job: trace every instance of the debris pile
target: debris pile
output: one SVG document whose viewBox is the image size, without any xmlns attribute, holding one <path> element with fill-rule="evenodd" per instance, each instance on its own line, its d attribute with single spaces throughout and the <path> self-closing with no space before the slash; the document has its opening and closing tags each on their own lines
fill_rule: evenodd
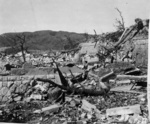
<svg viewBox="0 0 150 124">
<path fill-rule="evenodd" d="M 95 73 L 90 70 L 86 78 L 83 78 L 81 82 L 73 82 L 77 77 L 78 81 L 84 74 L 72 77 L 67 79 L 63 75 L 59 69 L 56 63 L 56 67 L 62 84 L 59 84 L 48 79 L 44 79 L 38 78 L 31 83 L 29 88 L 25 95 L 26 96 L 22 101 L 14 102 L 13 101 L 7 104 L 0 106 L 1 114 L 1 119 L 0 117 L 1 122 L 16 122 L 25 123 L 25 122 L 38 124 L 37 123 L 43 124 L 52 123 L 68 124 L 70 123 L 93 124 L 91 123 L 99 124 L 97 123 L 107 124 L 111 123 L 111 124 L 128 122 L 129 124 L 138 123 L 146 123 L 148 114 L 147 107 L 147 101 L 143 91 L 139 91 L 131 89 L 133 83 L 129 80 L 135 80 L 141 78 L 146 81 L 146 76 L 140 76 L 142 75 L 137 76 L 137 71 L 135 71 L 136 77 L 133 73 L 133 69 L 126 69 L 126 71 L 120 71 L 120 74 L 117 70 L 117 75 L 112 69 L 106 69 L 105 73 L 101 68 L 98 73 L 103 75 L 100 77 Z M 120 81 L 122 83 L 118 85 L 118 75 L 123 73 L 126 73 Z M 101 94 L 95 95 L 94 93 L 97 89 Z M 121 90 L 113 90 L 118 87 Z M 132 76 L 127 74 L 131 71 Z M 115 83 L 110 87 L 108 86 L 112 83 Z M 126 86 L 128 87 L 125 90 L 124 87 Z M 144 87 L 141 85 L 142 89 Z"/>
</svg>

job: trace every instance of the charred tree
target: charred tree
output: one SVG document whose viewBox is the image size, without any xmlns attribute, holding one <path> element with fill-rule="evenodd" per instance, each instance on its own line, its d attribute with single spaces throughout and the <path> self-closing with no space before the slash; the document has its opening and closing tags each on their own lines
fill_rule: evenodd
<svg viewBox="0 0 150 124">
<path fill-rule="evenodd" d="M 11 41 L 6 45 L 11 46 L 12 50 L 16 51 L 18 51 L 16 52 L 21 51 L 23 60 L 23 62 L 26 62 L 26 58 L 25 53 L 26 52 L 28 48 L 27 43 L 29 40 L 29 35 L 28 35 L 24 33 L 18 33 L 14 34 L 8 34 L 4 35 L 4 39 L 5 38 L 9 41 Z"/>
<path fill-rule="evenodd" d="M 115 8 L 119 14 L 121 19 L 117 19 L 116 17 L 116 23 L 115 27 L 116 27 L 118 31 L 124 31 L 125 29 L 125 24 L 124 19 L 122 15 L 122 12 L 117 8 Z"/>
<path fill-rule="evenodd" d="M 103 89 L 96 90 L 92 89 L 87 89 L 83 87 L 84 88 L 72 87 L 74 86 L 70 87 L 66 87 L 62 85 L 57 84 L 54 82 L 48 79 L 44 79 L 38 78 L 37 81 L 40 81 L 47 82 L 53 85 L 53 86 L 61 88 L 63 90 L 64 90 L 69 94 L 73 93 L 74 94 L 82 95 L 89 96 L 97 96 L 102 95 L 102 96 L 106 95 L 106 91 Z"/>
</svg>

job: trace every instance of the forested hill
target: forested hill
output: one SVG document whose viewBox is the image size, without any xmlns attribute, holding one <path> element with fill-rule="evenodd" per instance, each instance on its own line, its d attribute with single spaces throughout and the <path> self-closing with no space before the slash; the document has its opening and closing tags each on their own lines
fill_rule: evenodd
<svg viewBox="0 0 150 124">
<path fill-rule="evenodd" d="M 30 32 L 8 33 L 2 34 L 0 37 L 0 47 L 3 47 L 12 46 L 13 40 L 15 40 L 17 36 L 25 37 L 28 48 L 28 49 L 37 50 L 48 50 L 52 49 L 57 50 L 61 50 L 75 48 L 79 43 L 84 42 L 86 41 L 86 37 L 84 33 L 82 34 L 70 32 L 62 31 L 57 31 L 45 30 L 43 31 Z"/>
</svg>

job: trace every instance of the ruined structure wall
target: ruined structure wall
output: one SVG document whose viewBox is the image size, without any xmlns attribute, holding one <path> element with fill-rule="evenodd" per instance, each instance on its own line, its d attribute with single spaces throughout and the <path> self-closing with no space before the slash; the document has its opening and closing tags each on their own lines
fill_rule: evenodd
<svg viewBox="0 0 150 124">
<path fill-rule="evenodd" d="M 49 75 L 32 75 L 16 76 L 0 76 L 0 102 L 4 102 L 4 103 L 8 101 L 19 101 L 26 96 L 26 94 L 31 88 L 32 90 L 32 82 L 38 78 L 47 79 L 49 79 L 61 85 L 60 79 L 58 75 L 59 74 L 51 74 Z M 66 76 L 66 78 L 70 78 L 71 76 L 71 74 L 69 73 L 63 76 Z M 74 75 L 75 76 L 81 73 L 73 73 Z M 46 83 L 43 83 L 42 81 L 42 87 L 45 84 L 46 86 Z M 52 90 L 50 88 L 50 86 L 48 90 Z"/>
<path fill-rule="evenodd" d="M 140 66 L 147 67 L 148 63 L 148 39 L 136 39 L 138 40 L 134 40 L 135 48 L 133 52 L 133 56 L 135 59 L 137 67 L 138 66 Z"/>
<path fill-rule="evenodd" d="M 28 89 L 30 87 L 28 87 L 32 80 L 33 81 L 35 79 L 39 78 L 50 79 L 54 81 L 55 81 L 55 79 L 54 75 L 41 75 L 31 76 L 25 75 L 27 76 L 0 76 L 0 101 L 2 102 L 6 102 L 10 100 L 12 100 L 13 97 L 14 101 L 18 101 L 22 99 L 20 98 L 23 97 L 25 93 Z"/>
<path fill-rule="evenodd" d="M 137 38 L 139 39 L 135 39 L 131 41 L 127 41 L 124 45 L 122 50 L 120 51 L 118 51 L 117 60 L 120 61 L 121 61 L 121 58 L 128 52 L 126 51 L 130 51 L 133 47 L 133 51 L 129 53 L 132 55 L 132 60 L 134 60 L 136 65 L 136 66 L 140 66 L 147 67 L 148 61 L 148 39 L 146 38 Z"/>
</svg>

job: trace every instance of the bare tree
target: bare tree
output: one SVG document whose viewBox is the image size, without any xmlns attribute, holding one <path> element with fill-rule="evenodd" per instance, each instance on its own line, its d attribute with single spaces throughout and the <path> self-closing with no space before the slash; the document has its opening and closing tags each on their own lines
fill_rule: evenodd
<svg viewBox="0 0 150 124">
<path fill-rule="evenodd" d="M 25 52 L 26 52 L 28 48 L 27 43 L 29 39 L 29 35 L 28 37 L 25 33 L 16 33 L 18 34 L 14 34 L 8 35 L 8 34 L 3 36 L 5 37 L 5 38 L 10 41 L 8 44 L 8 45 L 12 47 L 13 50 L 16 50 L 21 51 L 24 63 L 25 61 L 26 63 L 26 59 Z"/>
<path fill-rule="evenodd" d="M 124 19 L 122 15 L 122 12 L 117 8 L 115 8 L 119 14 L 121 19 L 117 19 L 116 17 L 116 23 L 115 27 L 116 27 L 118 31 L 124 31 L 125 29 L 125 24 Z"/>
<path fill-rule="evenodd" d="M 95 43 L 94 49 L 96 47 L 98 40 L 99 42 L 99 37 L 96 32 L 96 30 L 94 30 L 95 35 L 93 36 Z"/>
</svg>

